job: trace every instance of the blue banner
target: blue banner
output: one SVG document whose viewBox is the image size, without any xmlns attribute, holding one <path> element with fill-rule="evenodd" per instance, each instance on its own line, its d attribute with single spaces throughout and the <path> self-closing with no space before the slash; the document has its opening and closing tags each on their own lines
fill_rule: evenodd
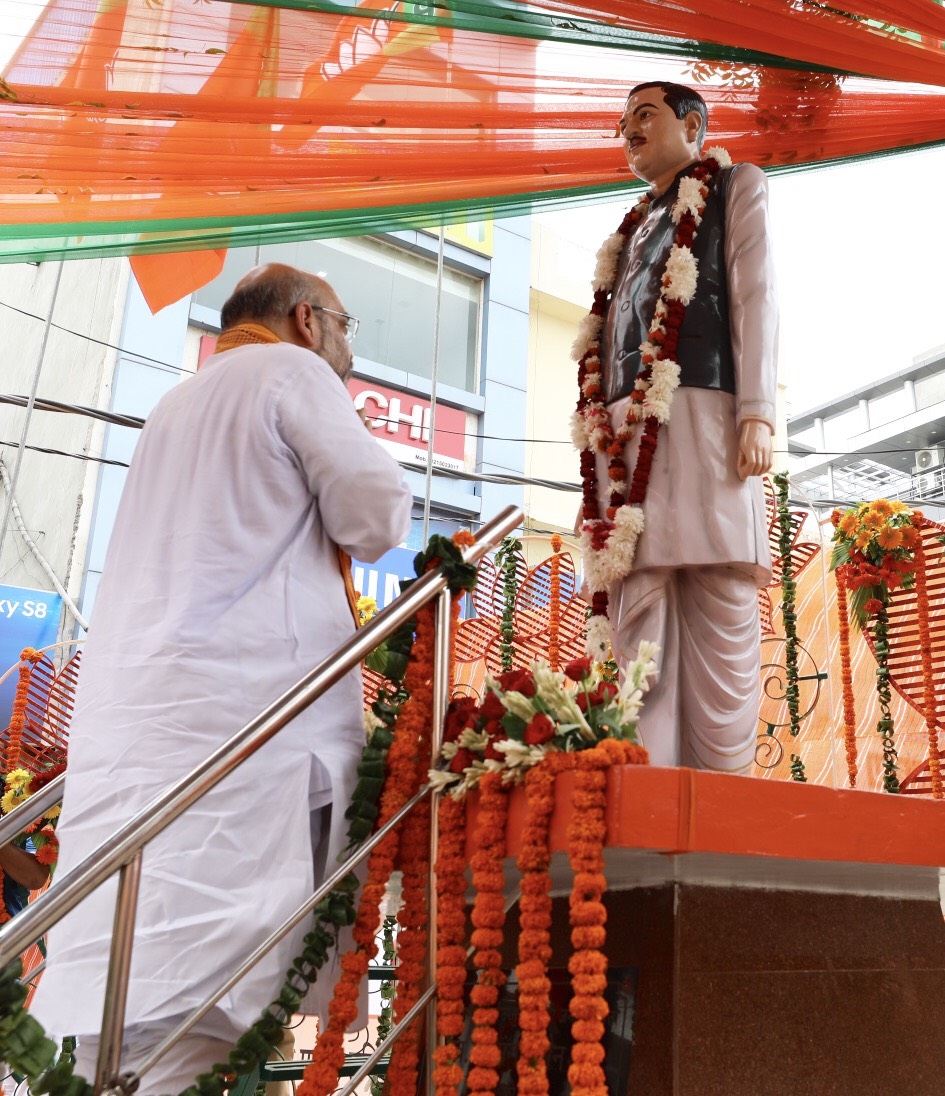
<svg viewBox="0 0 945 1096">
<path fill-rule="evenodd" d="M 39 590 L 0 585 L 0 675 L 19 662 L 21 651 L 27 647 L 40 648 L 56 643 L 63 605 L 62 598 L 57 594 Z M 10 721 L 19 674 L 14 671 L 0 687 L 0 728 L 6 728 Z"/>
</svg>

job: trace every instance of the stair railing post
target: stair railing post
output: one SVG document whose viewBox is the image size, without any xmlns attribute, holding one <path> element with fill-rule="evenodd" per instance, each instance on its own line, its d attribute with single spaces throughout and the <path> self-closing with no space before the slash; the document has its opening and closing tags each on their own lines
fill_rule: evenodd
<svg viewBox="0 0 945 1096">
<path fill-rule="evenodd" d="M 143 850 L 139 849 L 132 859 L 120 869 L 109 963 L 104 1000 L 102 1024 L 94 1087 L 96 1096 L 106 1089 L 112 1089 L 118 1085 L 126 1006 Z"/>
<path fill-rule="evenodd" d="M 442 746 L 443 728 L 448 705 L 452 672 L 451 615 L 451 595 L 447 588 L 437 596 L 435 614 L 435 635 L 431 724 L 431 767 L 435 766 Z M 437 970 L 437 902 L 436 863 L 438 852 L 438 794 L 434 791 L 431 802 L 430 869 L 428 888 L 428 982 L 431 987 L 435 985 Z M 435 1004 L 431 1004 L 426 1013 L 426 1090 L 429 1096 L 434 1095 L 434 1055 L 438 1042 Z"/>
</svg>

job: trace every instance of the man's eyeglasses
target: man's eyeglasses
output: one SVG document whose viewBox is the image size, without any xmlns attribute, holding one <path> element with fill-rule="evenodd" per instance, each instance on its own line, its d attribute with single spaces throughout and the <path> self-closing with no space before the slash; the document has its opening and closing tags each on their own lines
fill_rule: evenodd
<svg viewBox="0 0 945 1096">
<path fill-rule="evenodd" d="M 323 312 L 340 317 L 345 321 L 345 339 L 349 344 L 353 341 L 357 333 L 360 323 L 359 319 L 347 313 L 332 309 L 316 304 L 310 305 L 314 310 Z"/>
</svg>

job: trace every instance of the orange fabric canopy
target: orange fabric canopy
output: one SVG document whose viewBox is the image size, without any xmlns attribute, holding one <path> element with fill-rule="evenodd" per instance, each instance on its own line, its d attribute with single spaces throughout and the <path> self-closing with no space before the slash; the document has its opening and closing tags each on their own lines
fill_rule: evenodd
<svg viewBox="0 0 945 1096">
<path fill-rule="evenodd" d="M 188 0 L 50 0 L 7 66 L 0 92 L 0 259 L 111 253 L 149 253 L 226 247 L 229 243 L 344 234 L 425 216 L 429 222 L 476 214 L 524 211 L 541 202 L 618 189 L 633 184 L 612 134 L 628 86 L 645 79 L 678 79 L 700 86 L 710 105 L 710 143 L 724 144 L 732 155 L 775 170 L 945 141 L 945 10 L 926 0 L 858 0 L 852 14 L 785 0 L 714 0 L 668 5 L 660 0 L 545 0 L 526 8 L 510 0 L 451 0 L 450 8 L 347 9 L 343 14 L 266 5 Z"/>
</svg>

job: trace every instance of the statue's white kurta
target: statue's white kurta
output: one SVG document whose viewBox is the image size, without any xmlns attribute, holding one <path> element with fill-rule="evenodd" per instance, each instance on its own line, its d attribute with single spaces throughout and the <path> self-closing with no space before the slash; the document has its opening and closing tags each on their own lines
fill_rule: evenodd
<svg viewBox="0 0 945 1096">
<path fill-rule="evenodd" d="M 161 790 L 184 775 L 349 636 L 354 628 L 335 547 L 372 562 L 408 532 L 412 498 L 396 462 L 367 434 L 340 379 L 320 357 L 290 344 L 243 347 L 218 355 L 160 402 L 143 431 L 119 508 L 84 654 L 72 733 L 61 832 L 59 880 Z M 187 1012 L 218 987 L 241 960 L 311 893 L 313 878 L 309 810 L 332 800 L 331 858 L 344 844 L 346 810 L 363 741 L 360 672 L 355 670 L 145 849 L 127 1024 L 151 1023 Z M 114 879 L 72 912 L 49 936 L 49 965 L 36 998 L 35 1013 L 48 1030 L 61 1034 L 93 1033 L 100 1025 L 115 887 Z M 274 995 L 308 925 L 304 922 L 201 1024 L 204 1031 L 226 1037 L 245 1028 Z"/>
</svg>

